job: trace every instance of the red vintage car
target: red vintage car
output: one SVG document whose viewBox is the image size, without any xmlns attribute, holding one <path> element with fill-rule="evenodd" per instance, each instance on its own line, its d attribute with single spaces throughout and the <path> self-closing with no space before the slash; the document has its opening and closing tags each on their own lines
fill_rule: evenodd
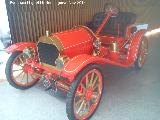
<svg viewBox="0 0 160 120">
<path fill-rule="evenodd" d="M 108 7 L 105 13 L 99 13 L 94 16 L 92 21 L 88 22 L 88 27 L 84 26 L 78 26 L 66 31 L 55 33 L 49 34 L 47 30 L 46 35 L 41 37 L 37 43 L 26 42 L 22 42 L 14 44 L 7 48 L 5 52 L 12 53 L 7 63 L 6 68 L 6 76 L 9 83 L 15 88 L 24 90 L 29 88 L 36 84 L 38 80 L 43 80 L 44 85 L 47 90 L 52 89 L 61 91 L 67 94 L 66 103 L 66 109 L 67 115 L 69 120 L 84 120 L 88 119 L 92 116 L 96 109 L 100 101 L 102 95 L 103 89 L 103 75 L 104 75 L 102 67 L 105 64 L 109 64 L 126 68 L 134 66 L 137 70 L 143 67 L 147 53 L 148 47 L 148 43 L 147 39 L 145 35 L 147 28 L 143 27 L 145 25 L 137 25 L 141 27 L 137 27 L 135 23 L 136 15 L 132 13 L 119 11 L 117 8 L 112 7 Z"/>
</svg>

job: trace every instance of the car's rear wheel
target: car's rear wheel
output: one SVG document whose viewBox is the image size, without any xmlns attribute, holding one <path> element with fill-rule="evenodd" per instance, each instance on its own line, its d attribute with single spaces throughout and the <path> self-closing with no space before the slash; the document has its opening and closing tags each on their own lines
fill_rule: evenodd
<svg viewBox="0 0 160 120">
<path fill-rule="evenodd" d="M 97 108 L 99 104 L 102 95 L 103 89 L 103 76 L 101 71 L 101 67 L 99 65 L 95 65 L 95 64 L 87 67 L 77 75 L 74 82 L 71 84 L 70 89 L 67 95 L 67 101 L 66 110 L 69 120 L 85 120 L 90 118 L 93 114 Z"/>
<path fill-rule="evenodd" d="M 14 52 L 13 52 L 9 58 L 7 62 L 5 71 L 7 80 L 10 84 L 11 85 L 16 88 L 19 89 L 23 89 L 21 90 L 27 89 L 31 87 L 38 81 L 38 77 L 37 75 L 28 73 L 27 69 L 30 67 L 32 67 L 27 64 L 26 63 L 26 59 L 23 54 L 23 52 L 18 51 Z"/>
<path fill-rule="evenodd" d="M 138 69 L 140 69 L 144 66 L 148 52 L 148 39 L 145 37 L 144 36 L 140 44 L 137 57 L 135 64 L 135 68 Z"/>
</svg>

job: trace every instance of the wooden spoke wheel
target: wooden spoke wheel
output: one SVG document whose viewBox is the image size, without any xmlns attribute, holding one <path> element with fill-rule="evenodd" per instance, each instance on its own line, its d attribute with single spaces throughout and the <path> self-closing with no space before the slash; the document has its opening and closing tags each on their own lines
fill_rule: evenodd
<svg viewBox="0 0 160 120">
<path fill-rule="evenodd" d="M 67 96 L 67 110 L 68 118 L 71 120 L 85 120 L 90 118 L 93 114 L 98 106 L 99 103 L 102 95 L 103 87 L 103 79 L 102 74 L 100 70 L 101 68 L 97 65 L 93 65 L 89 66 L 85 69 L 77 76 L 75 80 L 72 84 L 70 88 L 70 90 Z"/>
<path fill-rule="evenodd" d="M 23 54 L 24 53 L 20 52 L 16 51 L 15 53 L 14 51 L 10 57 L 7 62 L 5 71 L 6 73 L 6 77 L 9 83 L 14 87 L 18 89 L 26 89 L 32 87 L 38 80 L 38 76 L 34 74 L 33 74 L 31 74 L 27 71 L 32 69 L 30 65 L 26 64 L 26 59 Z M 34 73 L 34 71 L 32 72 Z"/>
<path fill-rule="evenodd" d="M 143 67 L 146 60 L 146 57 L 148 53 L 148 39 L 145 37 L 144 36 L 139 47 L 137 59 L 135 63 L 135 67 L 138 69 L 141 69 Z"/>
</svg>

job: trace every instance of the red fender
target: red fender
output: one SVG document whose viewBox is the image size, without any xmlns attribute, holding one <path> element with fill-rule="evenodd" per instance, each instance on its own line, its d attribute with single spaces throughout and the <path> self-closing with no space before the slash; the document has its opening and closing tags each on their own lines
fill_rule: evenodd
<svg viewBox="0 0 160 120">
<path fill-rule="evenodd" d="M 126 59 L 127 59 L 129 65 L 130 64 L 134 64 L 135 60 L 136 62 L 139 47 L 142 39 L 146 31 L 147 30 L 141 30 L 139 31 L 138 31 L 132 39 L 130 44 L 129 45 L 129 46 Z"/>
<path fill-rule="evenodd" d="M 5 50 L 7 53 L 11 53 L 15 51 L 22 51 L 25 49 L 23 48 L 30 47 L 36 48 L 36 43 L 28 42 L 20 42 L 15 44 L 14 44 L 5 49 Z"/>
<path fill-rule="evenodd" d="M 69 78 L 70 82 L 72 82 L 77 73 L 83 69 L 83 68 L 89 64 L 94 63 L 99 63 L 103 64 L 103 60 L 99 60 L 102 59 L 94 56 L 93 56 L 85 54 L 81 54 L 83 55 L 79 55 L 75 57 L 74 57 L 64 65 L 64 67 L 62 71 L 62 74 L 66 74 L 64 75 L 68 77 L 66 78 Z"/>
<path fill-rule="evenodd" d="M 110 64 L 115 65 L 123 67 L 127 67 L 127 66 L 117 63 L 113 61 L 111 61 L 108 59 L 96 56 L 95 56 L 84 54 L 80 55 L 79 55 L 73 58 L 66 63 L 63 68 L 61 74 L 62 76 L 66 76 L 69 80 L 71 82 L 73 81 L 75 76 L 85 67 L 90 64 L 101 64 L 99 65 Z"/>
</svg>

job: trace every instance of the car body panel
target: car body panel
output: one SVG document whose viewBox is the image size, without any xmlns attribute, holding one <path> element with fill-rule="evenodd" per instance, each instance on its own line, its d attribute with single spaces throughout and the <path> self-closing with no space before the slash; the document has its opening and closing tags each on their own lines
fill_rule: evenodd
<svg viewBox="0 0 160 120">
<path fill-rule="evenodd" d="M 144 36 L 144 35 L 146 32 L 146 30 L 141 30 L 139 31 L 133 36 L 130 44 L 129 45 L 128 51 L 127 54 L 126 60 L 128 63 L 129 64 L 134 64 L 134 63 L 137 58 L 137 56 L 139 48 L 141 41 Z"/>
<path fill-rule="evenodd" d="M 110 64 L 113 65 L 127 68 L 128 66 L 127 64 L 123 64 L 115 62 L 105 58 L 91 55 L 84 54 L 76 56 L 69 61 L 65 64 L 63 69 L 62 71 L 62 75 L 63 73 L 66 77 L 67 75 L 71 83 L 73 81 L 75 76 L 83 69 L 89 65 L 92 64 L 98 64 L 102 65 L 102 66 L 106 64 Z"/>
<path fill-rule="evenodd" d="M 7 53 L 11 53 L 15 51 L 23 51 L 25 48 L 30 47 L 37 49 L 36 48 L 36 43 L 28 42 L 21 42 L 14 44 L 5 49 L 5 50 Z"/>
<path fill-rule="evenodd" d="M 63 47 L 63 51 L 62 54 L 65 55 L 66 55 L 72 58 L 73 57 L 77 55 L 85 53 L 86 54 L 91 54 L 93 50 L 93 44 L 94 38 L 89 32 L 89 31 L 82 27 L 76 27 L 78 28 L 73 28 L 73 29 L 61 32 L 51 34 L 51 36 L 55 37 L 60 40 Z"/>
</svg>

